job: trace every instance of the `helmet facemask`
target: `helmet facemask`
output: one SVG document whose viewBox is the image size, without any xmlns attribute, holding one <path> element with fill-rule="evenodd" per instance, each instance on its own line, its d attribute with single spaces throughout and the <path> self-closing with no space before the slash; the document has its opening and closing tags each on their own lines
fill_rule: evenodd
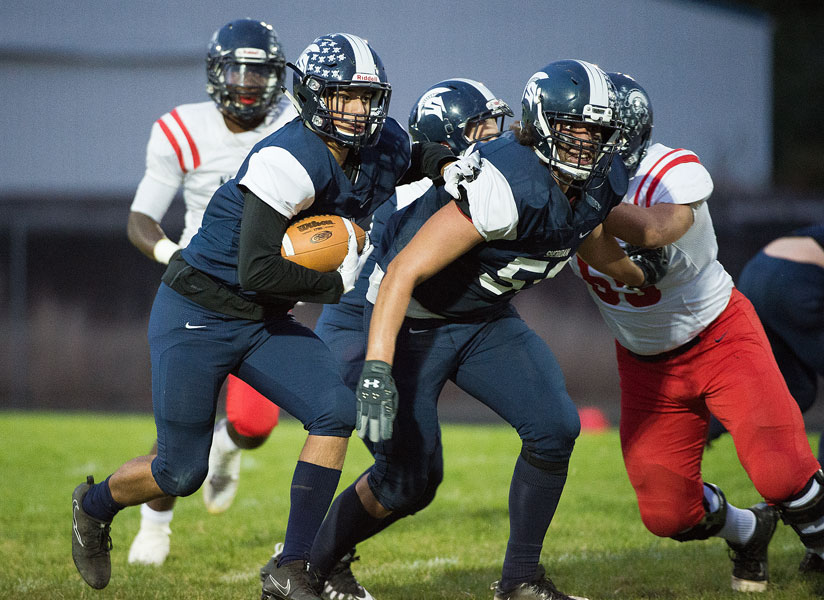
<svg viewBox="0 0 824 600">
<path fill-rule="evenodd" d="M 462 136 L 464 141 L 468 146 L 475 143 L 484 142 L 499 137 L 504 130 L 506 116 L 513 118 L 514 114 L 507 104 L 501 100 L 496 99 L 488 102 L 487 105 L 488 110 L 472 117 L 461 125 Z M 495 132 L 480 136 L 474 135 L 474 133 L 483 121 L 493 118 L 496 122 L 496 130 Z"/>
<path fill-rule="evenodd" d="M 280 85 L 283 75 L 283 66 L 270 61 L 260 62 L 241 61 L 230 55 L 225 55 L 209 66 L 209 82 L 207 89 L 219 108 L 228 118 L 245 126 L 259 122 L 263 120 L 280 92 Z M 239 49 L 248 51 L 256 49 Z"/>
<path fill-rule="evenodd" d="M 592 184 L 600 185 L 607 175 L 612 159 L 619 149 L 621 141 L 621 129 L 611 124 L 611 110 L 606 108 L 606 119 L 582 118 L 570 115 L 541 112 L 535 125 L 541 139 L 536 149 L 541 157 L 548 163 L 558 178 L 564 183 L 570 185 L 583 185 L 589 188 Z M 582 135 L 581 128 L 586 128 L 589 135 Z"/>
<path fill-rule="evenodd" d="M 380 131 L 387 116 L 387 106 L 390 92 L 388 84 L 335 83 L 326 83 L 322 96 L 320 109 L 313 118 L 313 124 L 325 125 L 329 132 L 328 136 L 346 146 L 355 148 L 371 145 Z"/>
</svg>

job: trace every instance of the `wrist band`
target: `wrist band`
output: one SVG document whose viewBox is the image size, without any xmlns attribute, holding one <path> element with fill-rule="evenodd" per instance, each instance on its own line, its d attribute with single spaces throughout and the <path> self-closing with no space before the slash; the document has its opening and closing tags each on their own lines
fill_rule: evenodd
<svg viewBox="0 0 824 600">
<path fill-rule="evenodd" d="M 168 264 L 171 257 L 180 247 L 175 243 L 167 238 L 164 237 L 156 243 L 153 249 L 153 254 L 156 261 L 163 264 Z"/>
</svg>

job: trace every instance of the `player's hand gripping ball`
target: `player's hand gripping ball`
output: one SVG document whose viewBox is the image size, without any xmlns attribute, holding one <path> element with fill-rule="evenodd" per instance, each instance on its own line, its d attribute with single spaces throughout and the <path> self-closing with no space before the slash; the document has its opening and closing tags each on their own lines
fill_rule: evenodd
<svg viewBox="0 0 824 600">
<path fill-rule="evenodd" d="M 286 259 L 311 269 L 324 272 L 334 271 L 340 266 L 347 254 L 348 248 L 348 232 L 344 222 L 344 218 L 337 215 L 316 215 L 295 221 L 289 225 L 282 240 L 281 255 Z M 351 223 L 358 241 L 358 251 L 362 252 L 366 237 L 365 233 L 357 224 Z"/>
</svg>

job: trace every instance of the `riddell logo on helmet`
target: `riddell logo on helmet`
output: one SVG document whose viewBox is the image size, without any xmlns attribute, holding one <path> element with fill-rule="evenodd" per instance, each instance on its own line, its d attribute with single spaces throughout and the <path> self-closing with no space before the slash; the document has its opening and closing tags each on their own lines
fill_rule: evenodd
<svg viewBox="0 0 824 600">
<path fill-rule="evenodd" d="M 355 73 L 352 78 L 352 81 L 360 81 L 375 82 L 375 83 L 379 82 L 379 78 L 375 75 L 363 73 Z"/>
<path fill-rule="evenodd" d="M 256 48 L 237 48 L 235 51 L 235 58 L 262 59 L 266 58 L 266 53 L 264 50 Z"/>
<path fill-rule="evenodd" d="M 320 227 L 328 226 L 333 224 L 333 220 L 314 220 L 307 223 L 301 224 L 297 226 L 298 230 L 302 232 L 306 230 L 315 228 Z"/>
</svg>

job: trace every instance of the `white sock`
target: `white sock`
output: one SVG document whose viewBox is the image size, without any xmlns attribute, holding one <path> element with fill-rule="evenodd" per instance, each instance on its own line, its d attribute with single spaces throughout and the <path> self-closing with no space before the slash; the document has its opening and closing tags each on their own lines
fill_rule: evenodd
<svg viewBox="0 0 824 600">
<path fill-rule="evenodd" d="M 728 503 L 726 520 L 724 525 L 717 535 L 730 542 L 736 544 L 745 544 L 751 539 L 756 527 L 756 518 L 754 513 L 750 510 L 738 508 Z"/>
<path fill-rule="evenodd" d="M 141 526 L 144 524 L 158 526 L 169 525 L 173 517 L 173 508 L 165 511 L 155 511 L 146 504 L 141 504 Z"/>
<path fill-rule="evenodd" d="M 744 544 L 749 541 L 755 531 L 756 523 L 755 514 L 750 510 L 738 508 L 727 502 L 727 513 L 725 523 L 721 530 L 715 535 L 735 544 Z M 709 507 L 709 513 L 716 512 L 721 507 L 721 500 L 710 486 L 704 485 L 704 497 Z"/>
<path fill-rule="evenodd" d="M 217 444 L 217 448 L 225 452 L 234 452 L 240 450 L 240 448 L 231 438 L 228 433 L 227 426 L 217 428 L 213 436 L 213 444 Z"/>
</svg>

